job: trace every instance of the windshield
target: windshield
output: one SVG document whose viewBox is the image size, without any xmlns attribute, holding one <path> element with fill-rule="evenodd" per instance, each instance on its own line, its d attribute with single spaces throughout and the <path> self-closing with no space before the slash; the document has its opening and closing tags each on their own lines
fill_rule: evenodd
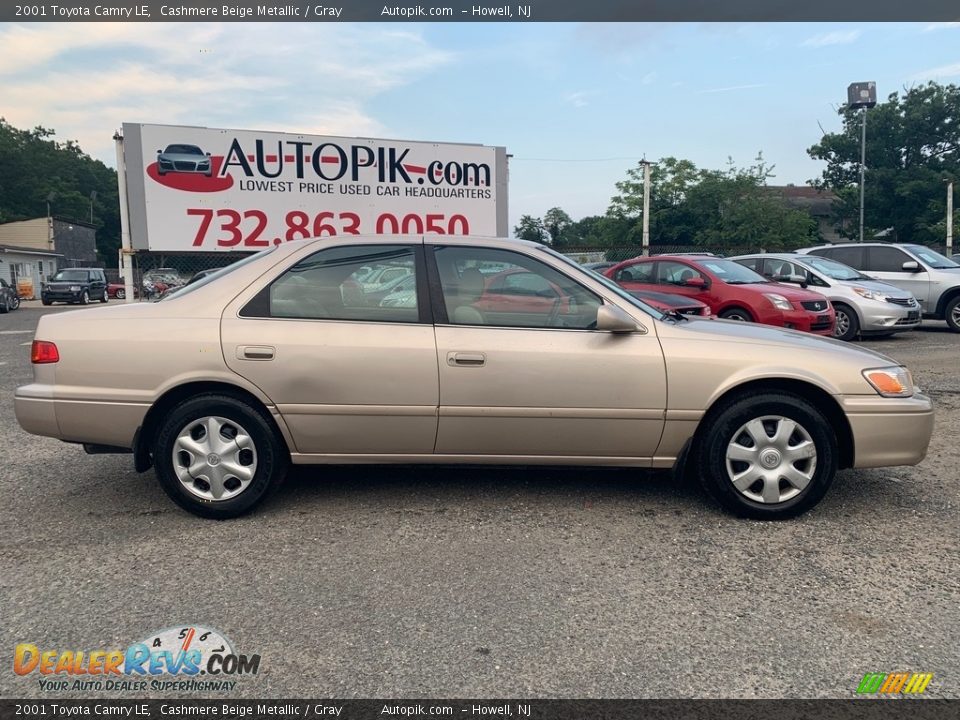
<svg viewBox="0 0 960 720">
<path fill-rule="evenodd" d="M 179 144 L 167 145 L 165 153 L 174 154 L 203 155 L 202 151 L 198 146 Z"/>
<path fill-rule="evenodd" d="M 750 269 L 731 260 L 719 259 L 700 259 L 699 264 L 718 277 L 721 281 L 732 285 L 754 283 L 768 283 L 764 277 Z"/>
<path fill-rule="evenodd" d="M 273 251 L 275 247 L 270 248 L 248 256 L 230 265 L 211 273 L 196 281 L 180 288 L 168 295 L 161 297 L 159 301 L 164 301 L 173 298 L 179 298 L 191 293 L 200 288 L 205 286 L 218 279 L 223 277 L 255 260 L 263 257 L 267 254 Z"/>
<path fill-rule="evenodd" d="M 663 318 L 668 316 L 665 313 L 645 303 L 629 293 L 621 287 L 608 278 L 598 273 L 575 262 L 569 258 L 547 247 L 540 246 L 538 249 L 553 257 L 562 261 L 567 265 L 586 273 L 632 305 L 655 317 Z"/>
<path fill-rule="evenodd" d="M 837 261 L 818 256 L 810 255 L 804 258 L 803 262 L 818 271 L 833 279 L 842 281 L 865 280 L 870 279 L 857 270 Z"/>
<path fill-rule="evenodd" d="M 82 270 L 64 270 L 58 272 L 52 277 L 52 281 L 66 281 L 75 282 L 79 281 L 82 282 L 87 280 L 88 276 L 87 272 Z"/>
<path fill-rule="evenodd" d="M 952 260 L 947 258 L 936 251 L 923 246 L 912 245 L 907 247 L 911 252 L 922 260 L 928 266 L 935 269 L 945 269 L 960 268 L 960 265 Z"/>
</svg>

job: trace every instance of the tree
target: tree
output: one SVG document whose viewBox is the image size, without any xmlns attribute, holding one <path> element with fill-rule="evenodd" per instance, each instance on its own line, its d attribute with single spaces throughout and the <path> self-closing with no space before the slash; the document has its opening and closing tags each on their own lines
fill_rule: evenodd
<svg viewBox="0 0 960 720">
<path fill-rule="evenodd" d="M 519 239 L 542 243 L 549 241 L 549 236 L 541 219 L 528 215 L 522 215 L 518 224 L 514 229 L 515 236 Z"/>
<path fill-rule="evenodd" d="M 542 223 L 546 231 L 550 237 L 550 244 L 555 247 L 559 247 L 572 244 L 569 240 L 568 234 L 573 224 L 573 220 L 565 211 L 558 207 L 553 207 L 543 217 Z"/>
<path fill-rule="evenodd" d="M 97 247 L 102 260 L 114 260 L 120 244 L 120 225 L 117 177 L 115 171 L 85 154 L 75 141 L 60 142 L 54 139 L 55 131 L 39 126 L 31 130 L 19 130 L 0 118 L 0 221 L 5 222 L 45 216 L 47 199 L 52 193 L 56 195 L 51 203 L 52 214 L 79 221 L 90 221 L 91 192 L 97 192 L 93 207 L 93 222 L 97 227 Z"/>
<path fill-rule="evenodd" d="M 892 227 L 899 242 L 942 243 L 946 212 L 945 179 L 960 180 L 960 88 L 932 82 L 889 95 L 886 101 L 867 111 L 867 127 L 865 189 L 865 234 L 868 238 L 875 232 Z M 826 134 L 807 152 L 812 158 L 825 161 L 827 165 L 816 185 L 832 190 L 838 197 L 835 209 L 835 220 L 841 232 L 848 237 L 858 236 L 859 180 L 862 112 L 841 108 L 838 112 L 844 125 L 840 132 Z"/>
</svg>

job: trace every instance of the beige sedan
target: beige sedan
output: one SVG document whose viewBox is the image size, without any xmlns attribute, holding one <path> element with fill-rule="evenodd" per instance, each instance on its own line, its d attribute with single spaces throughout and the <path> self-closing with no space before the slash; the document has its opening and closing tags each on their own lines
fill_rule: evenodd
<svg viewBox="0 0 960 720">
<path fill-rule="evenodd" d="M 122 305 L 43 316 L 33 346 L 34 382 L 16 390 L 16 416 L 26 431 L 84 445 L 88 452 L 132 452 L 138 472 L 153 466 L 164 489 L 179 506 L 204 517 L 227 518 L 249 511 L 280 483 L 289 464 L 406 463 L 494 463 L 628 466 L 696 473 L 719 504 L 742 516 L 775 519 L 801 514 L 822 499 L 839 468 L 917 464 L 924 458 L 933 426 L 933 408 L 901 364 L 874 352 L 803 333 L 744 323 L 663 314 L 544 246 L 519 241 L 444 236 L 350 237 L 294 242 L 251 256 L 157 303 Z"/>
</svg>

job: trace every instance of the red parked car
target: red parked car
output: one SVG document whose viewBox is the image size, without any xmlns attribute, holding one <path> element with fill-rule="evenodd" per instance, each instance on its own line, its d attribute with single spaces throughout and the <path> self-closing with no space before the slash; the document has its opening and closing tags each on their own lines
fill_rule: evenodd
<svg viewBox="0 0 960 720">
<path fill-rule="evenodd" d="M 629 291 L 656 291 L 692 297 L 709 305 L 714 314 L 725 319 L 762 323 L 830 336 L 835 324 L 835 313 L 828 300 L 818 294 L 789 285 L 769 281 L 755 272 L 730 260 L 709 256 L 658 256 L 636 258 L 617 264 L 603 273 Z"/>
</svg>

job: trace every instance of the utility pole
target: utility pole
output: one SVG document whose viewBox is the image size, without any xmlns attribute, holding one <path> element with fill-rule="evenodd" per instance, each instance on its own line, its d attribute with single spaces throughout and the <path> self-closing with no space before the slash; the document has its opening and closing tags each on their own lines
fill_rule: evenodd
<svg viewBox="0 0 960 720">
<path fill-rule="evenodd" d="M 649 227 L 650 193 L 651 173 L 651 163 L 644 158 L 640 163 L 643 167 L 643 208 L 642 231 L 642 256 L 649 256 L 649 244 L 650 246 Z"/>
<path fill-rule="evenodd" d="M 953 242 L 953 187 L 954 183 L 951 179 L 947 184 L 947 207 L 946 230 L 946 250 L 948 256 L 952 254 Z"/>
<path fill-rule="evenodd" d="M 127 201 L 125 164 L 123 138 L 118 130 L 114 135 L 117 157 L 117 169 L 121 227 L 121 247 L 119 251 L 119 269 L 123 279 L 126 298 L 125 302 L 130 303 L 134 301 L 134 280 L 132 266 L 133 253 L 129 228 L 129 211 Z"/>
</svg>

